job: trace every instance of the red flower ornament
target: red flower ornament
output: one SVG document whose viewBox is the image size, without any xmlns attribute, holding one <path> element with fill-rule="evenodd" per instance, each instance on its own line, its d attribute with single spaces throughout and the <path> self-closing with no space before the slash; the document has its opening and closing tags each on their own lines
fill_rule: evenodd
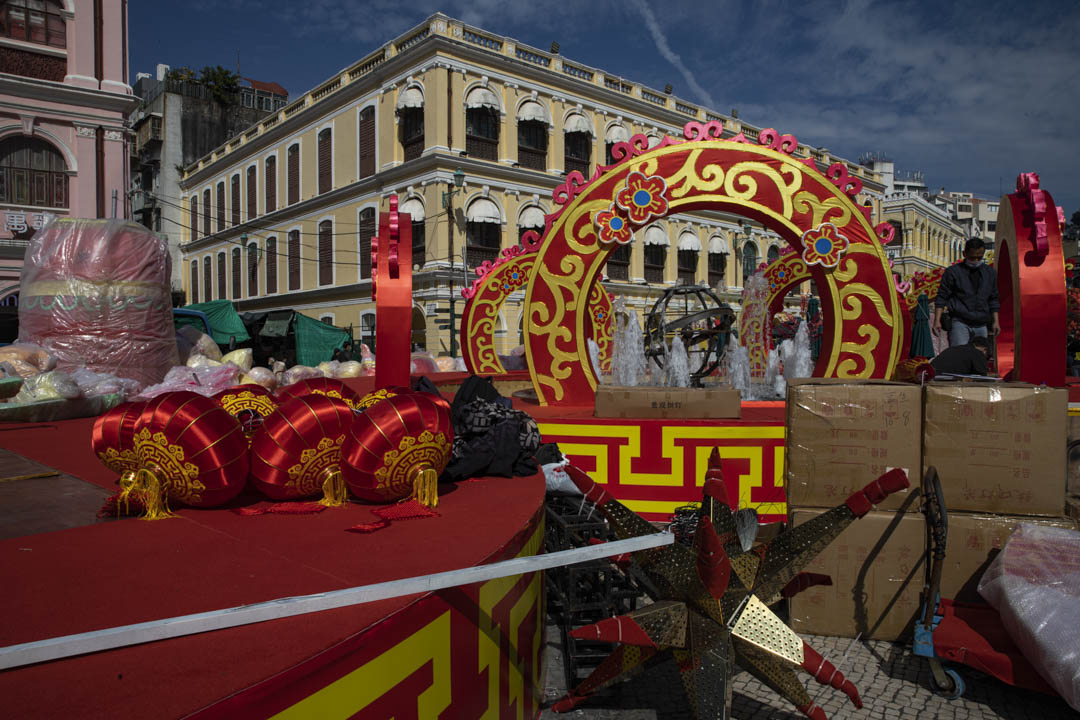
<svg viewBox="0 0 1080 720">
<path fill-rule="evenodd" d="M 667 189 L 665 179 L 660 176 L 653 176 L 647 177 L 641 172 L 632 172 L 627 176 L 626 187 L 617 193 L 615 200 L 616 205 L 627 212 L 632 223 L 639 225 L 646 224 L 652 217 L 662 217 L 667 211 L 669 205 L 665 196 Z"/>
<path fill-rule="evenodd" d="M 801 238 L 803 246 L 802 258 L 808 265 L 815 264 L 830 268 L 836 266 L 839 262 L 840 257 L 848 248 L 850 243 L 846 237 L 840 234 L 837 228 L 831 223 L 823 223 L 817 228 L 806 231 Z"/>
<path fill-rule="evenodd" d="M 625 245 L 631 241 L 632 235 L 629 222 L 619 214 L 614 206 L 610 206 L 607 210 L 597 212 L 594 217 L 594 223 L 598 230 L 600 242 L 609 244 L 614 242 Z"/>
</svg>

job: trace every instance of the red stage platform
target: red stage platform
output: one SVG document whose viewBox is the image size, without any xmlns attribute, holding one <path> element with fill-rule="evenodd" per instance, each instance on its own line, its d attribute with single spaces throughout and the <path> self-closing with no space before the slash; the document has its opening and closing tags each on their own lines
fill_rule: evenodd
<svg viewBox="0 0 1080 720">
<path fill-rule="evenodd" d="M 532 717 L 537 712 L 541 680 L 542 580 L 537 573 L 429 594 L 389 600 L 71 658 L 0 672 L 0 690 L 6 717 L 163 718 L 329 717 L 452 716 Z M 442 495 L 437 517 L 397 522 L 371 535 L 348 533 L 344 528 L 376 520 L 369 506 L 353 504 L 314 515 L 239 516 L 227 509 L 179 511 L 177 518 L 151 522 L 129 519 L 0 541 L 1 646 L 64 635 L 439 572 L 542 551 L 544 482 L 540 475 L 526 478 L 488 478 L 459 484 Z M 90 451 L 91 418 L 30 426 L 4 426 L 0 446 L 111 490 L 115 478 Z"/>
</svg>

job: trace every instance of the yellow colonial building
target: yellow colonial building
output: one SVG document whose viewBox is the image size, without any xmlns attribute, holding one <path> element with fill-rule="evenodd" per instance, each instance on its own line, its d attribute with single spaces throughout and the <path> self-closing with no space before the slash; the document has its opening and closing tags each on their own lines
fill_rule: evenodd
<svg viewBox="0 0 1080 720">
<path fill-rule="evenodd" d="M 370 338 L 375 318 L 371 294 L 370 248 L 379 212 L 387 210 L 391 194 L 412 217 L 414 257 L 413 340 L 438 355 L 454 351 L 446 320 L 461 310 L 461 286 L 477 278 L 472 269 L 518 242 L 527 230 L 542 231 L 545 214 L 554 211 L 550 193 L 575 169 L 589 177 L 599 165 L 610 164 L 613 145 L 641 133 L 657 144 L 666 133 L 679 137 L 686 121 L 721 121 L 727 137 L 741 132 L 753 141 L 761 128 L 668 94 L 436 14 L 185 168 L 180 185 L 186 217 L 182 250 L 185 288 L 190 302 L 229 298 L 241 312 L 291 309 L 353 331 L 360 340 Z M 746 272 L 778 253 L 783 241 L 775 234 L 726 214 L 705 212 L 669 218 L 639 231 L 633 243 L 614 252 L 607 264 L 607 289 L 643 314 L 667 288 L 678 283 L 708 284 L 736 304 Z M 865 183 L 863 199 L 879 211 L 883 187 L 876 172 L 801 144 L 795 155 L 813 156 L 822 168 L 840 160 Z M 520 343 L 522 293 L 506 302 L 496 336 L 503 353 Z"/>
</svg>

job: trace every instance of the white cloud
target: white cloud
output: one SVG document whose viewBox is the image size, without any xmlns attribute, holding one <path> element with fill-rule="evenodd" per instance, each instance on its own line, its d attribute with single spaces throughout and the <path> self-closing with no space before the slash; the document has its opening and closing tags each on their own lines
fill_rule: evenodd
<svg viewBox="0 0 1080 720">
<path fill-rule="evenodd" d="M 631 0 L 631 5 L 641 14 L 652 37 L 657 49 L 661 56 L 677 69 L 693 92 L 697 95 L 700 101 L 710 106 L 715 106 L 715 101 L 709 92 L 703 88 L 696 78 L 678 54 L 672 50 L 665 35 L 649 5 L 643 0 Z"/>
</svg>

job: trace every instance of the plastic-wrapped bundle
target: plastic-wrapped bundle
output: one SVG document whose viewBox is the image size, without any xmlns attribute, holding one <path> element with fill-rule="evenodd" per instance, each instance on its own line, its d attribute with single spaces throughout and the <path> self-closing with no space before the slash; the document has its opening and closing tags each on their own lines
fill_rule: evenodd
<svg viewBox="0 0 1080 720">
<path fill-rule="evenodd" d="M 178 363 L 170 290 L 170 261 L 165 241 L 135 223 L 119 220 L 95 220 L 62 218 L 50 223 L 33 237 L 27 250 L 22 274 L 19 311 L 20 341 L 38 344 L 57 357 L 57 369 L 70 371 L 83 367 L 96 371 L 131 377 L 147 385 L 160 382 L 170 368 Z"/>
<path fill-rule="evenodd" d="M 1013 640 L 1043 678 L 1058 692 L 1073 709 L 1080 710 L 1080 625 L 1076 622 L 1080 614 L 1080 531 L 1021 524 L 985 572 L 978 585 L 979 593 L 1000 613 L 1002 623 Z"/>
</svg>

